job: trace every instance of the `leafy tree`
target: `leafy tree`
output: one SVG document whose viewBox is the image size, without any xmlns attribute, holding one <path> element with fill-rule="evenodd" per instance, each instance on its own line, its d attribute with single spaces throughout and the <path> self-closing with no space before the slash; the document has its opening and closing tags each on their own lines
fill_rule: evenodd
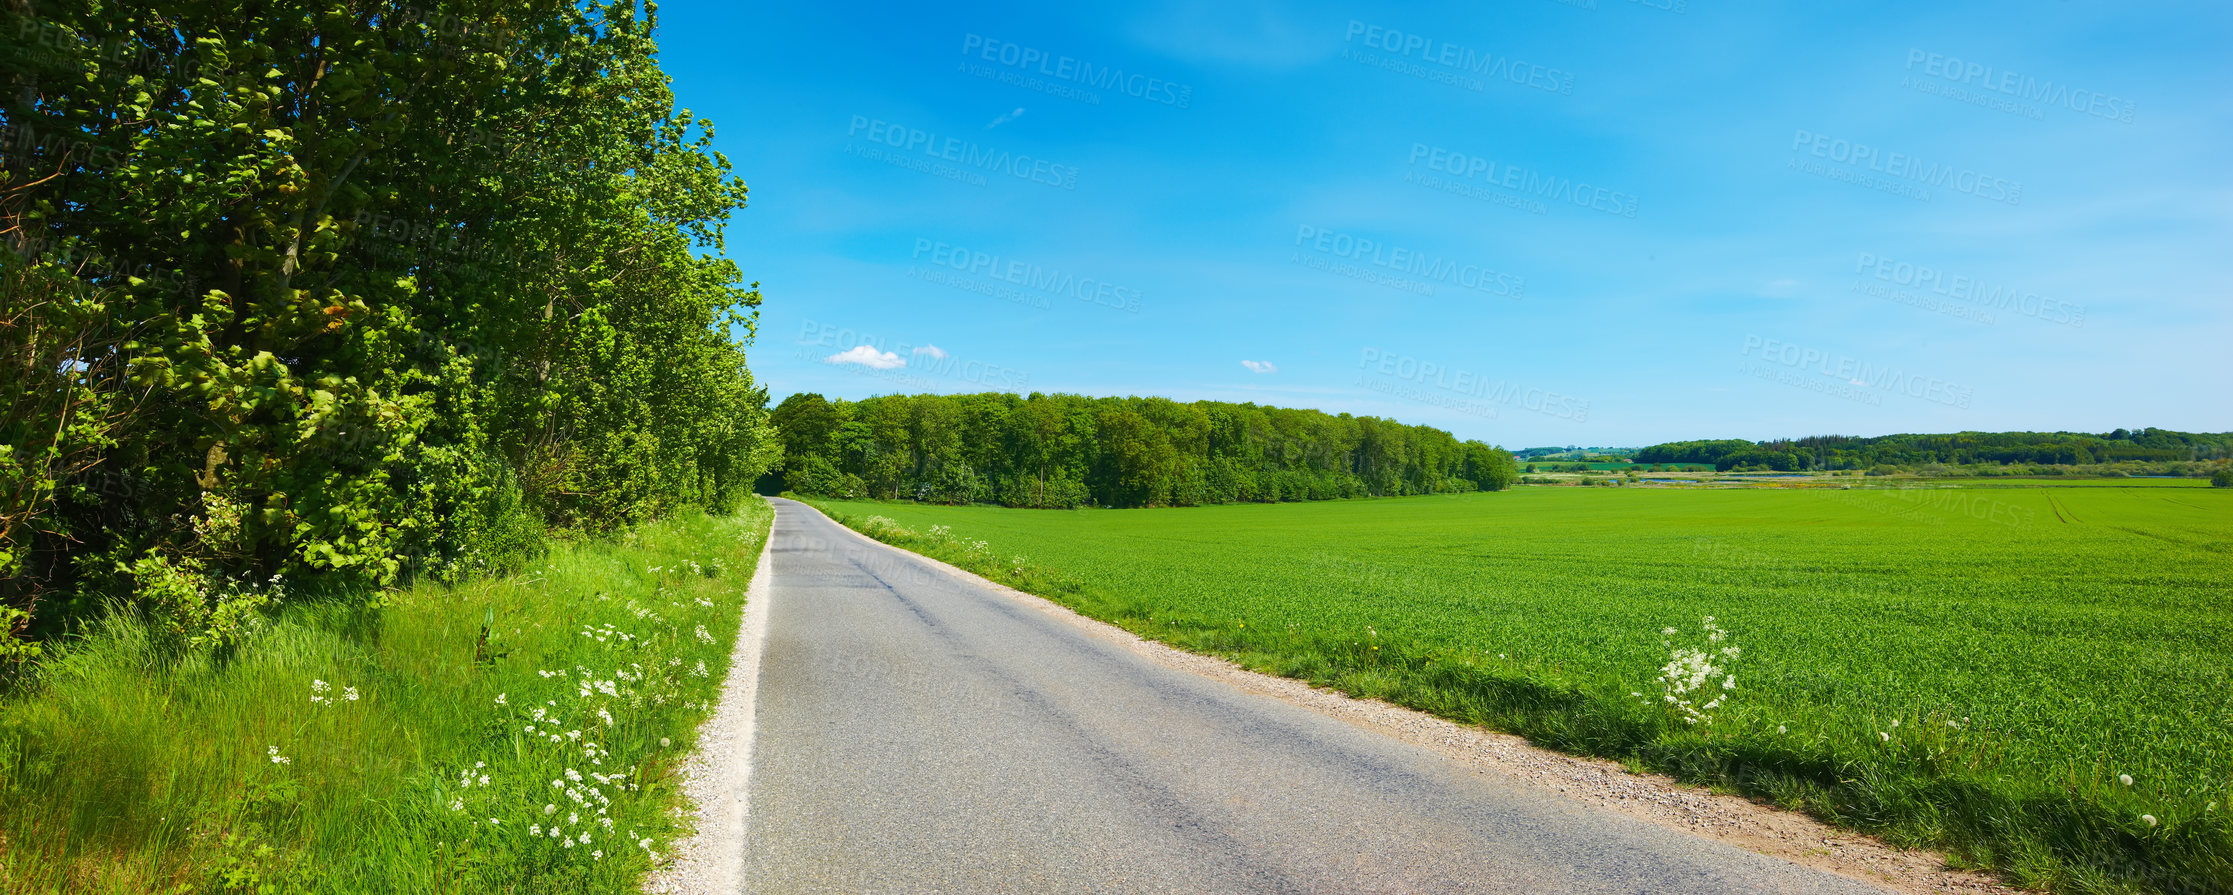
<svg viewBox="0 0 2233 895">
<path fill-rule="evenodd" d="M 153 608 L 187 636 L 223 639 L 226 621 L 288 594 L 389 584 L 418 573 L 449 577 L 521 562 L 545 524 L 597 531 L 687 506 L 732 506 L 779 451 L 743 354 L 760 297 L 717 252 L 727 214 L 745 203 L 745 186 L 710 147 L 710 124 L 680 111 L 654 58 L 653 15 L 630 5 L 495 2 L 466 5 L 105 3 L 68 0 L 7 7 L 0 30 L 0 308 L 0 382 L 12 399 L 0 436 L 0 622 L 58 627 L 115 597 Z"/>
<path fill-rule="evenodd" d="M 842 476 L 856 477 L 869 495 L 949 502 L 992 502 L 1015 507 L 1158 506 L 1507 489 L 1518 475 L 1510 454 L 1479 442 L 1460 442 L 1445 431 L 1371 418 L 1219 402 L 1182 403 L 1159 398 L 1099 398 L 1035 393 L 1028 396 L 1005 394 L 884 396 L 858 401 L 826 402 L 828 417 L 821 416 L 818 396 L 792 396 L 774 412 L 785 433 L 786 469 L 821 469 L 808 461 L 823 459 Z M 830 475 L 793 479 L 787 471 L 781 485 L 805 493 L 833 493 Z M 824 439 L 792 429 L 820 431 L 834 422 L 834 436 Z"/>
</svg>

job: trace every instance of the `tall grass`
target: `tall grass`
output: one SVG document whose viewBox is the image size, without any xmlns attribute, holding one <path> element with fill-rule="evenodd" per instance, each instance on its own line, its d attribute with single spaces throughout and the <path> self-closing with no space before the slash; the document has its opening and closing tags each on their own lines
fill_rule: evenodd
<svg viewBox="0 0 2233 895">
<path fill-rule="evenodd" d="M 924 552 L 1159 640 L 1275 673 L 1525 736 L 1546 747 L 1602 756 L 1747 794 L 1908 845 L 1939 847 L 1962 865 L 1993 869 L 2020 883 L 2076 893 L 2233 893 L 2233 495 L 2189 484 L 2189 488 L 2044 488 L 1906 492 L 1524 488 L 1511 493 L 1322 504 L 1064 512 L 819 500 L 839 520 L 887 542 Z M 1712 653 L 1716 674 L 1700 675 L 1696 652 Z M 1705 616 L 1728 634 L 1713 642 Z"/>
<path fill-rule="evenodd" d="M 616 892 L 633 890 L 677 832 L 673 772 L 724 677 L 747 584 L 773 515 L 756 499 L 734 516 L 696 515 L 647 525 L 615 541 L 560 545 L 522 574 L 452 587 L 429 584 L 385 595 L 373 606 L 299 605 L 270 618 L 230 654 L 171 656 L 137 617 L 116 615 L 45 663 L 31 682 L 0 700 L 0 891 L 88 893 L 205 892 Z"/>
</svg>

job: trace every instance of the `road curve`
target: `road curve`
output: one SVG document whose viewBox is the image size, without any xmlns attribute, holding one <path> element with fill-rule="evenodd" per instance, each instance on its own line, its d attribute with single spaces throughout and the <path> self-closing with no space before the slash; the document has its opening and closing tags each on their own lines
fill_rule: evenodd
<svg viewBox="0 0 2233 895">
<path fill-rule="evenodd" d="M 1530 893 L 1879 893 L 1884 890 L 1537 791 L 1515 788 L 1431 753 L 1293 705 L 1160 665 L 1014 598 L 857 535 L 802 504 L 776 499 L 767 639 L 762 650 L 744 861 L 744 891 L 759 893 Z"/>
</svg>

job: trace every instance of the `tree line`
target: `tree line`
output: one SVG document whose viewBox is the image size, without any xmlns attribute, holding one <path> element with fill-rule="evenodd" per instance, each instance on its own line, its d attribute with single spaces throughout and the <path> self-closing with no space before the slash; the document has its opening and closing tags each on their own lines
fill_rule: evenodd
<svg viewBox="0 0 2233 895">
<path fill-rule="evenodd" d="M 655 58 L 652 12 L 630 4 L 495 2 L 421 9 L 394 3 L 63 3 L 9 4 L 0 23 L 0 620 L 0 638 L 58 629 L 112 600 L 145 609 L 188 640 L 218 640 L 261 605 L 314 592 L 355 592 L 421 575 L 451 577 L 518 564 L 550 526 L 595 532 L 687 506 L 733 507 L 778 452 L 744 354 L 760 297 L 718 253 L 727 214 L 745 203 L 745 185 L 710 146 L 711 125 L 679 109 Z"/>
<path fill-rule="evenodd" d="M 1656 445 L 1638 450 L 1632 459 L 1637 463 L 1708 463 L 1721 470 L 1753 468 L 1793 471 L 1828 469 L 1867 469 L 1879 466 L 2010 464 L 2081 465 L 2139 461 L 2201 461 L 2226 459 L 2233 450 L 2233 433 L 2188 433 L 2144 427 L 2136 430 L 2118 429 L 2106 434 L 2025 432 L 1928 434 L 1899 434 L 1875 437 L 1821 436 L 1755 442 L 1741 439 L 1682 441 Z"/>
<path fill-rule="evenodd" d="M 1461 441 L 1446 431 L 1370 417 L 1210 401 L 1184 403 L 1156 397 L 1091 397 L 1063 394 L 892 395 L 847 402 L 805 392 L 789 396 L 771 412 L 784 446 L 781 464 L 762 484 L 765 490 L 817 495 L 1046 508 L 1184 506 L 1502 490 L 1517 478 L 1510 454 L 1479 441 Z"/>
</svg>

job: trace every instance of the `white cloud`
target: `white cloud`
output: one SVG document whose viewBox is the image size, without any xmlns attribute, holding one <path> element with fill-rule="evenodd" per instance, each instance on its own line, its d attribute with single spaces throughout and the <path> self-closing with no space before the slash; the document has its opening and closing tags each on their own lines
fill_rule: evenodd
<svg viewBox="0 0 2233 895">
<path fill-rule="evenodd" d="M 848 350 L 825 358 L 823 362 L 835 364 L 857 364 L 878 370 L 888 370 L 904 366 L 905 362 L 898 354 L 889 352 L 881 352 L 868 345 L 858 345 Z"/>
<path fill-rule="evenodd" d="M 1241 360 L 1240 364 L 1252 372 L 1261 374 L 1277 372 L 1277 368 L 1272 362 L 1249 360 Z"/>
<path fill-rule="evenodd" d="M 934 360 L 943 360 L 949 356 L 947 352 L 930 343 L 914 349 L 912 353 L 916 356 L 922 356 L 927 355 Z"/>
<path fill-rule="evenodd" d="M 1021 117 L 1025 112 L 1024 108 L 1019 107 L 1008 113 L 1002 115 L 986 126 L 987 129 L 995 128 L 1003 124 Z"/>
<path fill-rule="evenodd" d="M 1787 298 L 1796 296 L 1802 284 L 1799 280 L 1786 278 L 1767 281 L 1757 293 L 1764 297 Z"/>
</svg>

